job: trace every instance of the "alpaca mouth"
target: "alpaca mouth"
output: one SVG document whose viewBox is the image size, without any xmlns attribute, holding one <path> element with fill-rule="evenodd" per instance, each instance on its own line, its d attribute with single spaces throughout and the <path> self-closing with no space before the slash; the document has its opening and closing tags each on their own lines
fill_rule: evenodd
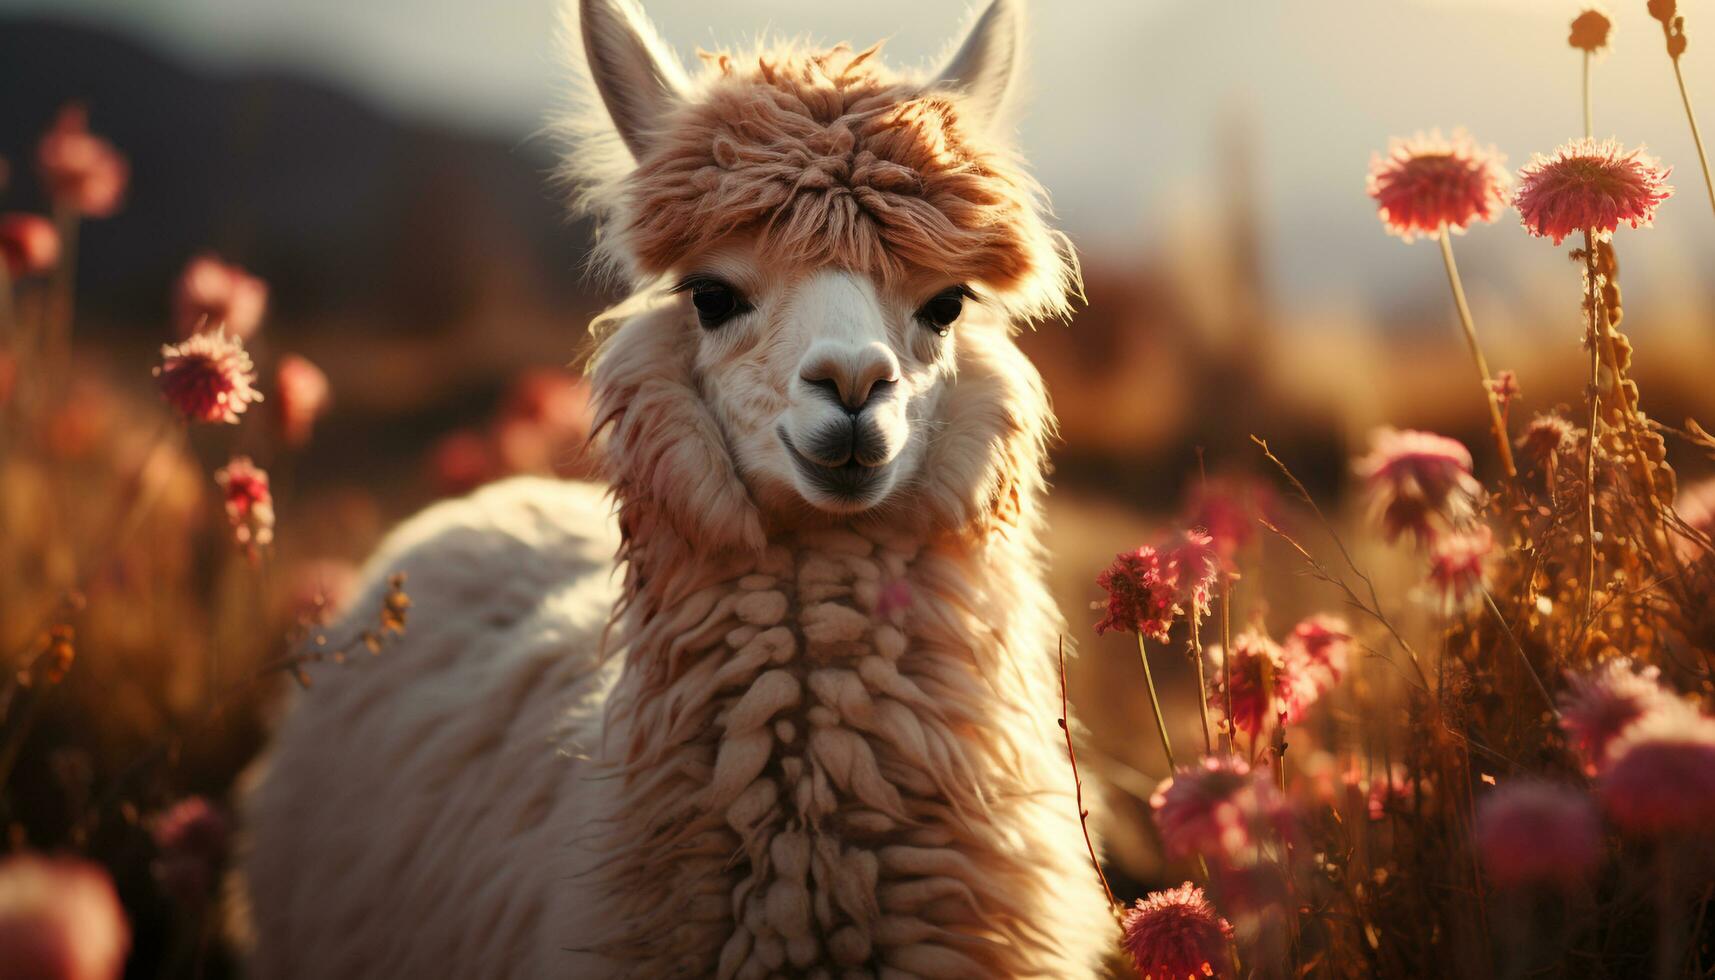
<svg viewBox="0 0 1715 980">
<path fill-rule="evenodd" d="M 812 488 L 841 505 L 841 509 L 857 509 L 867 505 L 885 480 L 887 468 L 886 464 L 871 466 L 858 462 L 856 454 L 847 457 L 844 462 L 832 465 L 820 462 L 806 455 L 796 447 L 783 425 L 777 431 L 782 443 L 786 449 L 800 478 Z"/>
</svg>

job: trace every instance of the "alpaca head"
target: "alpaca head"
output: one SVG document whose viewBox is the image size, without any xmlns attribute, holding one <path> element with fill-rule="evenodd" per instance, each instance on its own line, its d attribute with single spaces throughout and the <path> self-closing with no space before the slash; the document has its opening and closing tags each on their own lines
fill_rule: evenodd
<svg viewBox="0 0 1715 980">
<path fill-rule="evenodd" d="M 1017 0 L 993 0 L 939 69 L 923 76 L 896 74 L 881 66 L 878 49 L 763 47 L 749 53 L 704 53 L 701 73 L 688 75 L 630 0 L 580 0 L 575 38 L 592 110 L 573 117 L 567 175 L 598 222 L 601 257 L 640 287 L 603 337 L 594 372 L 602 422 L 611 427 L 610 467 L 629 534 L 663 521 L 699 544 L 756 546 L 765 527 L 835 520 L 918 517 L 958 529 L 1005 512 L 1039 477 L 1041 443 L 1051 422 L 1037 375 L 1011 342 L 1016 324 L 1061 311 L 1077 277 L 1069 247 L 1046 223 L 1040 190 L 1017 164 L 1002 134 L 1020 59 L 1022 20 Z"/>
</svg>

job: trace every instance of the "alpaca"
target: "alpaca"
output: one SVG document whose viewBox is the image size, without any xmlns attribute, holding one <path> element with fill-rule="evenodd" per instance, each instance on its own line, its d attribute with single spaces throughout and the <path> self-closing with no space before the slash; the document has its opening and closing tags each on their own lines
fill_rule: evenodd
<svg viewBox="0 0 1715 980">
<path fill-rule="evenodd" d="M 609 486 L 518 479 L 431 508 L 396 531 L 371 561 L 361 617 L 393 571 L 406 571 L 415 611 L 407 633 L 381 656 L 315 670 L 250 781 L 243 874 L 255 977 L 1091 977 L 1115 939 L 1115 927 L 1089 863 L 1060 728 L 1055 649 L 1063 624 L 1042 582 L 1044 451 L 1054 423 L 1039 376 L 1012 340 L 1019 324 L 1063 311 L 1079 280 L 1069 244 L 1047 225 L 1044 197 L 1003 140 L 1024 28 L 1016 0 L 993 0 L 933 75 L 895 74 L 870 50 L 785 45 L 706 55 L 695 78 L 682 68 L 630 0 L 581 0 L 574 29 L 589 104 L 563 128 L 573 143 L 565 178 L 600 225 L 599 256 L 637 289 L 596 322 L 591 376 Z"/>
</svg>

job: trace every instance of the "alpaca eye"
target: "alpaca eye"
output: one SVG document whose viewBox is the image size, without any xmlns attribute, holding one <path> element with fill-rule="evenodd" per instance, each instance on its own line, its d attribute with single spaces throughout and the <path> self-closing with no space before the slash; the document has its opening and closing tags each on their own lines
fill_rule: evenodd
<svg viewBox="0 0 1715 980">
<path fill-rule="evenodd" d="M 949 326 L 961 315 L 964 301 L 970 292 L 965 286 L 957 286 L 944 291 L 925 303 L 916 313 L 916 318 L 942 336 L 947 336 Z"/>
<path fill-rule="evenodd" d="M 742 296 L 731 286 L 718 280 L 704 278 L 689 281 L 681 285 L 681 290 L 688 290 L 702 326 L 709 329 L 717 328 L 734 317 L 749 310 Z"/>
</svg>

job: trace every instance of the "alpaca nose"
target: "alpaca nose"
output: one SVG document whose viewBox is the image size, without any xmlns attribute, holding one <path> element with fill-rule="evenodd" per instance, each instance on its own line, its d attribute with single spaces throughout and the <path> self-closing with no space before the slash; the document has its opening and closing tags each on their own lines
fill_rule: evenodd
<svg viewBox="0 0 1715 980">
<path fill-rule="evenodd" d="M 870 402 L 882 398 L 899 379 L 899 364 L 892 351 L 878 341 L 858 347 L 844 347 L 818 346 L 804 361 L 800 370 L 800 379 L 814 391 L 819 391 L 855 416 Z"/>
</svg>

